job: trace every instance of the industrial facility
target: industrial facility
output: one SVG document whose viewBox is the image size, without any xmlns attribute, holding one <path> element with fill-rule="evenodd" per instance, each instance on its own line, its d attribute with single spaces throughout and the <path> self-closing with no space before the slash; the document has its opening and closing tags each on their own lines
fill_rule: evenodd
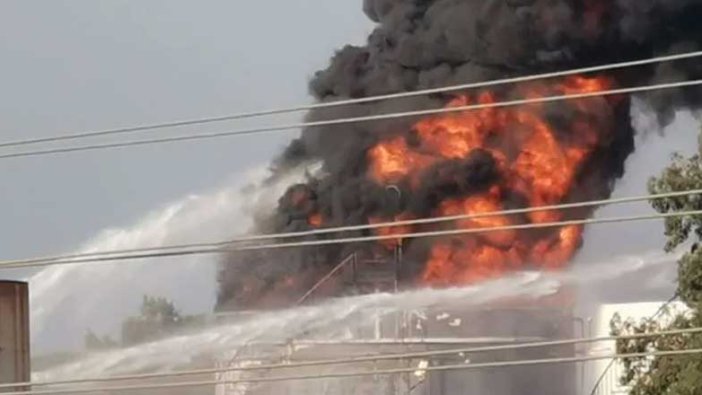
<svg viewBox="0 0 702 395">
<path fill-rule="evenodd" d="M 0 109 L 0 161 L 40 159 L 39 165 L 6 165 L 4 209 L 10 211 L 0 269 L 29 281 L 0 281 L 0 392 L 18 395 L 93 393 L 104 395 L 620 395 L 626 393 L 702 393 L 702 376 L 692 370 L 702 354 L 699 302 L 702 298 L 702 139 L 689 121 L 702 110 L 702 0 L 357 0 L 357 16 L 342 1 L 292 2 L 162 2 L 45 2 L 39 7 L 6 0 L 0 47 L 9 68 L 0 77 L 6 97 Z M 670 127 L 680 113 L 690 117 L 674 127 L 694 130 L 695 146 L 651 144 L 645 137 Z M 89 155 L 87 164 L 66 160 L 63 168 L 46 166 L 50 157 L 82 153 L 121 152 Z M 643 213 L 609 216 L 608 208 L 626 204 Z M 675 322 L 656 321 L 665 307 L 679 313 Z M 668 298 L 666 303 L 606 304 L 613 302 Z M 269 137 L 226 145 L 213 142 L 263 135 Z M 593 224 L 610 224 L 616 231 L 591 233 Z M 658 270 L 672 273 L 676 260 L 678 279 L 658 277 Z M 630 225 L 656 220 L 665 230 Z M 273 132 L 295 132 L 286 141 L 270 138 Z M 295 87 L 296 77 L 307 82 L 306 96 Z M 632 254 L 634 263 L 611 258 L 615 254 Z M 652 247 L 669 262 L 645 256 Z M 141 218 L 132 225 L 115 225 L 125 218 Z M 163 206 L 145 214 L 137 211 L 157 203 Z M 618 328 L 614 315 L 632 319 Z M 133 156 L 120 153 L 139 146 L 142 152 Z M 52 256 L 34 256 L 55 249 L 63 252 Z M 284 107 L 279 104 L 295 98 L 301 102 Z"/>
<path fill-rule="evenodd" d="M 404 395 L 495 394 L 611 395 L 628 392 L 627 387 L 621 385 L 621 362 L 606 357 L 615 353 L 614 341 L 527 348 L 509 347 L 526 343 L 609 336 L 609 322 L 615 314 L 636 320 L 652 316 L 664 303 L 644 303 L 601 305 L 592 318 L 576 317 L 570 290 L 562 290 L 552 296 L 535 299 L 505 299 L 478 306 L 459 303 L 443 304 L 420 310 L 386 312 L 381 309 L 358 311 L 346 328 L 338 328 L 338 333 L 310 333 L 278 342 L 252 342 L 242 347 L 192 359 L 183 369 L 221 369 L 217 373 L 169 377 L 151 380 L 151 384 L 167 388 L 108 391 L 103 393 L 196 395 L 206 393 L 217 395 L 249 395 L 311 393 Z M 28 287 L 25 282 L 3 281 L 0 287 L 0 383 L 26 383 L 30 381 Z M 328 291 L 342 289 L 348 292 L 400 292 L 402 255 L 398 248 L 391 260 L 364 259 L 362 254 L 351 254 L 292 304 L 299 305 L 337 297 Z M 441 351 L 446 350 L 444 355 L 429 357 L 411 357 L 320 366 L 289 367 L 282 373 L 274 369 L 244 371 L 235 369 L 275 364 L 291 365 L 316 361 Z M 470 368 L 477 364 L 580 357 L 603 357 L 582 362 Z M 251 311 L 231 311 L 217 313 L 212 319 L 221 323 L 247 319 Z M 685 306 L 678 302 L 666 305 L 674 314 L 686 312 Z M 0 387 L 0 392 L 27 391 L 29 386 Z M 495 348 L 503 349 L 480 352 L 451 352 L 457 349 Z M 314 378 L 321 370 L 326 374 L 342 373 L 335 379 Z M 119 385 L 143 386 L 141 380 L 124 380 Z M 269 380 L 283 375 L 307 378 L 287 380 Z M 389 374 L 372 372 L 402 368 L 402 373 Z M 348 371 L 365 372 L 362 376 L 343 377 Z M 188 382 L 213 382 L 209 385 L 189 386 Z M 345 287 L 327 286 L 327 282 L 345 283 Z"/>
<path fill-rule="evenodd" d="M 528 342 L 567 339 L 583 333 L 582 321 L 573 316 L 572 301 L 565 291 L 539 300 L 505 300 L 478 307 L 457 303 L 420 310 L 386 313 L 382 311 L 364 311 L 358 313 L 358 319 L 344 331 L 341 339 L 328 340 L 328 333 L 314 333 L 279 344 L 253 344 L 223 357 L 217 362 L 220 367 L 241 367 L 280 362 L 287 363 L 344 357 L 397 354 L 421 351 L 511 345 Z M 399 374 L 332 380 L 305 380 L 251 384 L 241 383 L 218 385 L 216 395 L 319 393 L 362 394 L 368 393 L 394 395 L 399 394 L 444 395 L 457 394 L 476 395 L 488 392 L 497 395 L 521 394 L 558 395 L 578 394 L 581 371 L 572 364 L 561 364 L 526 367 L 507 367 L 488 369 L 461 369 L 441 371 L 425 371 L 429 366 L 462 365 L 469 366 L 474 363 L 564 357 L 573 357 L 577 351 L 574 345 L 556 347 L 510 350 L 470 354 L 448 354 L 440 358 L 389 360 L 363 364 L 363 369 L 370 371 L 381 369 L 414 368 L 413 372 Z M 399 245 L 393 254 L 384 258 L 359 252 L 349 255 L 297 300 L 297 305 L 334 296 L 334 290 L 340 290 L 345 294 L 401 291 L 403 256 Z M 226 381 L 265 377 L 274 373 L 266 371 L 250 372 L 233 371 L 218 375 L 219 380 Z M 318 366 L 298 369 L 287 369 L 285 374 L 308 375 L 320 371 Z M 325 372 L 348 371 L 348 366 L 325 367 Z M 237 312 L 222 315 L 236 320 Z"/>
</svg>

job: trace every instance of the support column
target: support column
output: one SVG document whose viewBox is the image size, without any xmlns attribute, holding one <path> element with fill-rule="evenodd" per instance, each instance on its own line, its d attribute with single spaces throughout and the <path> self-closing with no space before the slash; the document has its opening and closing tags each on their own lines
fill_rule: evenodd
<svg viewBox="0 0 702 395">
<path fill-rule="evenodd" d="M 23 282 L 0 280 L 0 383 L 26 382 L 30 381 L 29 317 L 29 303 L 28 284 Z M 22 391 L 27 388 L 21 387 L 19 388 L 0 388 L 0 392 Z"/>
</svg>

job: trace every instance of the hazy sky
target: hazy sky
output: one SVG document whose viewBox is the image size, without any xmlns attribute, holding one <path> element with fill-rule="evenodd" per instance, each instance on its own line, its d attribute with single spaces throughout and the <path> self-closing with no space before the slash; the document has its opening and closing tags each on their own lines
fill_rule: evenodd
<svg viewBox="0 0 702 395">
<path fill-rule="evenodd" d="M 297 0 L 292 2 L 276 0 L 238 1 L 105 1 L 83 0 L 59 1 L 2 0 L 0 10 L 0 141 L 224 114 L 297 104 L 308 101 L 306 83 L 314 71 L 324 66 L 334 49 L 348 42 L 362 42 L 370 28 L 356 1 Z M 293 134 L 270 135 L 35 158 L 5 160 L 0 164 L 1 200 L 0 250 L 3 258 L 27 256 L 69 249 L 104 227 L 130 224 L 148 210 L 181 195 L 211 187 L 246 167 L 267 161 Z M 246 125 L 230 123 L 216 126 L 185 128 L 158 133 L 162 135 L 208 130 L 226 130 Z M 280 122 L 278 118 L 261 121 L 266 124 Z"/>
<path fill-rule="evenodd" d="M 361 43 L 372 27 L 361 11 L 361 1 L 299 0 L 214 1 L 136 0 L 128 1 L 60 0 L 2 0 L 0 10 L 0 141 L 210 116 L 293 105 L 309 101 L 306 85 L 314 71 L 325 66 L 334 49 L 348 43 Z M 266 163 L 292 137 L 292 133 L 265 135 L 0 161 L 0 260 L 73 250 L 105 228 L 129 226 L 138 222 L 145 214 L 181 197 L 223 186 L 240 172 Z M 691 151 L 695 149 L 697 126 L 691 117 L 685 114 L 661 136 L 649 132 L 638 139 L 637 152 L 629 159 L 627 176 L 616 186 L 616 196 L 645 194 L 645 180 L 665 166 L 672 151 Z M 601 259 L 623 253 L 636 253 L 660 248 L 662 241 L 660 222 L 593 227 L 588 230 L 580 261 Z M 160 131 L 149 136 L 177 135 L 196 131 L 228 130 L 254 124 L 273 124 L 298 117 L 271 118 L 255 122 L 222 124 Z M 646 203 L 629 207 L 617 206 L 598 211 L 599 216 L 649 212 Z M 57 340 L 70 330 L 82 331 L 82 327 L 54 332 Z M 662 299 L 667 287 L 649 297 Z M 140 297 L 135 290 L 133 304 Z M 180 284 L 171 284 L 176 293 Z"/>
</svg>

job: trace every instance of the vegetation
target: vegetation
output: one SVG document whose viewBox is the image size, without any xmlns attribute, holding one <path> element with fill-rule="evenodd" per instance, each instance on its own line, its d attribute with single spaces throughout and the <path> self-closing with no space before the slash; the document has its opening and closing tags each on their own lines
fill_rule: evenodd
<svg viewBox="0 0 702 395">
<path fill-rule="evenodd" d="M 622 320 L 617 317 L 612 321 L 612 329 L 614 334 L 646 333 L 702 326 L 702 318 L 699 311 L 702 306 L 702 249 L 700 243 L 702 239 L 702 215 L 688 216 L 665 219 L 665 233 L 667 240 L 665 248 L 667 252 L 685 251 L 678 263 L 678 278 L 676 295 L 690 310 L 685 313 L 673 313 L 664 310 L 661 314 L 641 322 L 630 320 Z M 673 356 L 638 358 L 624 361 L 624 373 L 621 379 L 622 384 L 630 386 L 632 395 L 702 395 L 702 354 Z M 698 154 L 685 158 L 679 155 L 675 155 L 671 164 L 657 177 L 650 180 L 649 191 L 653 194 L 687 190 L 702 189 L 702 149 L 698 149 Z M 653 350 L 663 351 L 702 348 L 702 335 L 696 333 L 682 335 L 617 341 L 617 353 L 635 353 Z M 654 209 L 661 213 L 670 213 L 697 210 L 702 210 L 702 196 L 697 195 L 663 199 L 650 202 Z"/>
<path fill-rule="evenodd" d="M 89 330 L 85 337 L 85 348 L 92 350 L 98 350 L 122 346 L 128 346 L 155 340 L 188 328 L 199 323 L 201 318 L 193 316 L 182 315 L 171 301 L 164 298 L 144 295 L 140 311 L 138 315 L 128 317 L 122 324 L 121 338 L 119 342 L 113 340 L 108 336 L 100 337 Z"/>
</svg>

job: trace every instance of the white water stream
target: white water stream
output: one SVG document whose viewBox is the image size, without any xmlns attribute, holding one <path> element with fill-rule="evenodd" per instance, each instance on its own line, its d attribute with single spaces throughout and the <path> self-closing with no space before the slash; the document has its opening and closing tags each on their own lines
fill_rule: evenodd
<svg viewBox="0 0 702 395">
<path fill-rule="evenodd" d="M 506 297 L 536 298 L 553 294 L 560 286 L 569 285 L 578 288 L 587 288 L 603 281 L 621 279 L 638 271 L 669 264 L 675 258 L 658 253 L 643 254 L 645 255 L 614 258 L 610 261 L 581 265 L 560 273 L 522 273 L 509 277 L 475 286 L 438 290 L 424 289 L 396 294 L 379 294 L 337 299 L 316 306 L 293 308 L 288 310 L 255 314 L 235 323 L 211 326 L 190 334 L 175 336 L 143 345 L 91 354 L 77 361 L 36 374 L 36 379 L 55 380 L 132 373 L 147 370 L 170 371 L 188 363 L 195 357 L 235 352 L 237 348 L 253 341 L 280 342 L 311 332 L 327 334 L 327 338 L 343 338 L 344 328 L 366 324 L 373 316 L 364 312 L 383 310 L 384 314 L 396 311 L 407 311 L 458 303 L 467 306 L 475 306 Z"/>
<path fill-rule="evenodd" d="M 31 293 L 31 317 L 33 354 L 82 349 L 84 336 L 89 329 L 100 335 L 109 334 L 114 336 L 124 318 L 138 311 L 143 295 L 162 296 L 173 300 L 177 307 L 187 313 L 202 313 L 211 311 L 215 302 L 216 255 L 195 255 L 151 260 L 136 260 L 96 264 L 85 264 L 48 267 L 29 278 Z M 227 240 L 250 229 L 253 212 L 273 206 L 288 184 L 301 180 L 302 173 L 294 174 L 278 183 L 263 187 L 259 183 L 267 174 L 264 169 L 258 169 L 244 174 L 226 187 L 206 193 L 188 196 L 151 213 L 131 227 L 108 229 L 86 243 L 75 252 L 81 253 Z"/>
</svg>

